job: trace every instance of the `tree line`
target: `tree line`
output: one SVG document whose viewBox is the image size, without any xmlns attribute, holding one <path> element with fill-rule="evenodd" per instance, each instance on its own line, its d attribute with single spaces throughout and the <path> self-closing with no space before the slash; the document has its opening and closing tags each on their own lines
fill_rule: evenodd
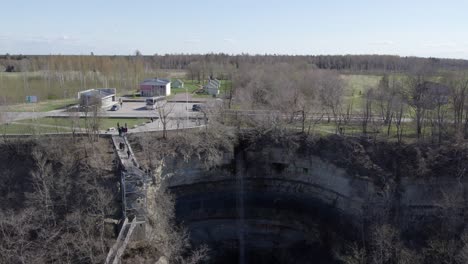
<svg viewBox="0 0 468 264">
<path fill-rule="evenodd" d="M 297 129 L 303 133 L 319 132 L 326 126 L 333 126 L 335 134 L 347 134 L 351 130 L 361 135 L 380 136 L 397 139 L 400 143 L 404 138 L 427 139 L 436 142 L 447 140 L 468 138 L 468 75 L 463 72 L 443 72 L 435 70 L 428 65 L 421 67 L 415 67 L 406 73 L 390 73 L 383 75 L 377 85 L 365 84 L 357 88 L 350 86 L 338 71 L 317 69 L 318 68 L 296 66 L 284 63 L 272 65 L 247 65 L 240 68 L 233 77 L 231 94 L 228 98 L 227 108 L 235 104 L 237 110 L 235 123 L 241 122 L 245 126 L 264 126 L 268 129 Z M 255 112 L 241 112 L 247 108 Z M 243 120 L 238 120 L 239 116 L 243 116 Z"/>
<path fill-rule="evenodd" d="M 144 56 L 137 50 L 134 55 L 105 56 L 89 55 L 11 55 L 7 54 L 0 56 L 0 66 L 10 71 L 41 70 L 77 70 L 81 69 L 104 72 L 125 66 L 129 63 L 136 67 L 143 67 L 148 70 L 167 69 L 180 69 L 185 70 L 189 69 L 191 64 L 201 63 L 223 65 L 228 65 L 237 68 L 244 64 L 272 64 L 281 63 L 314 65 L 320 69 L 328 69 L 355 72 L 370 72 L 374 73 L 391 72 L 406 72 L 416 65 L 430 65 L 439 70 L 468 70 L 468 61 L 460 59 L 410 57 L 402 57 L 394 55 L 278 55 L 274 54 L 256 55 L 245 54 L 233 55 L 222 53 L 198 54 L 176 54 L 156 55 Z M 27 61 L 30 66 L 26 70 L 23 61 Z"/>
</svg>

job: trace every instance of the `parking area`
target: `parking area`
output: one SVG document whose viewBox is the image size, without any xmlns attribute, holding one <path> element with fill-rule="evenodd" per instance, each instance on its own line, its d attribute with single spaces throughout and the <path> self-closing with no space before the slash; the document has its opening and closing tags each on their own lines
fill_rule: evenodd
<svg viewBox="0 0 468 264">
<path fill-rule="evenodd" d="M 111 116 L 116 116 L 139 117 L 158 117 L 158 109 L 147 109 L 145 102 L 123 102 L 122 106 L 119 110 L 115 111 L 111 111 L 108 109 L 106 109 L 106 115 Z M 174 117 L 186 117 L 187 115 L 190 117 L 195 117 L 201 113 L 192 111 L 193 105 L 198 103 L 168 102 L 165 106 L 167 112 L 171 112 L 169 116 Z"/>
</svg>

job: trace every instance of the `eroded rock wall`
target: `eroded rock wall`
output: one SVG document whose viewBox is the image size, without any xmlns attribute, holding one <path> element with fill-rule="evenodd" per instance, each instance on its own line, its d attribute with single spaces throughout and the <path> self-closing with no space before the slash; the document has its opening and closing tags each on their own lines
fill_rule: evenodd
<svg viewBox="0 0 468 264">
<path fill-rule="evenodd" d="M 461 225 L 466 219 L 464 212 L 467 206 L 466 178 L 447 175 L 416 175 L 415 170 L 406 169 L 396 172 L 399 164 L 393 155 L 388 155 L 388 160 L 376 162 L 375 150 L 369 151 L 365 145 L 354 142 L 352 148 L 342 150 L 336 142 L 329 142 L 329 147 L 321 141 L 310 148 L 302 146 L 293 150 L 285 146 L 265 145 L 260 147 L 240 146 L 223 157 L 215 167 L 207 168 L 193 160 L 183 166 L 176 160 L 165 170 L 173 172 L 167 179 L 168 185 L 177 198 L 176 211 L 178 219 L 188 225 L 192 239 L 198 243 L 209 243 L 225 253 L 230 251 L 234 257 L 239 244 L 240 215 L 244 216 L 242 231 L 248 250 L 262 249 L 263 255 L 273 254 L 277 257 L 289 254 L 298 248 L 306 248 L 310 258 L 322 254 L 324 260 L 332 255 L 333 248 L 360 237 L 363 229 L 375 222 L 393 221 L 406 229 L 416 232 L 423 231 L 426 226 L 454 214 L 458 217 L 452 225 Z M 243 213 L 239 212 L 239 194 L 244 204 Z M 411 168 L 411 164 L 405 164 L 405 168 Z M 313 250 L 321 249 L 320 254 Z M 392 168 L 384 164 L 391 164 Z"/>
</svg>

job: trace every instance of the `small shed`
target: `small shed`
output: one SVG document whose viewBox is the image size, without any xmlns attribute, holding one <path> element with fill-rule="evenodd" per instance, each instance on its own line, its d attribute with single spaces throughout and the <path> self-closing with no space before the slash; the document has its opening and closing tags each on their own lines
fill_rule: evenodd
<svg viewBox="0 0 468 264">
<path fill-rule="evenodd" d="M 171 87 L 176 88 L 184 88 L 184 82 L 182 80 L 178 79 L 176 80 L 171 83 Z"/>
<path fill-rule="evenodd" d="M 220 81 L 216 79 L 209 79 L 207 84 L 203 86 L 204 91 L 209 94 L 215 96 L 219 94 L 220 86 Z"/>
</svg>

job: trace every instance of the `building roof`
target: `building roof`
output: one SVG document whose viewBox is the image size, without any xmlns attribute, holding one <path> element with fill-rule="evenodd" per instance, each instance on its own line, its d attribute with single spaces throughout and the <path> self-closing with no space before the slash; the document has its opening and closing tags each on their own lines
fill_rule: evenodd
<svg viewBox="0 0 468 264">
<path fill-rule="evenodd" d="M 220 87 L 220 81 L 216 79 L 209 79 L 207 84 L 205 85 L 204 86 L 205 89 L 219 89 Z"/>
<path fill-rule="evenodd" d="M 211 82 L 207 84 L 203 87 L 206 89 L 220 89 L 218 88 L 220 87 L 215 84 Z"/>
<path fill-rule="evenodd" d="M 114 96 L 116 93 L 116 89 L 114 88 L 95 88 L 97 89 L 92 89 L 80 92 L 79 95 L 90 97 L 94 97 L 103 98 L 111 96 Z"/>
<path fill-rule="evenodd" d="M 215 85 L 219 87 L 220 85 L 220 81 L 216 79 L 210 79 L 209 83 L 210 81 L 210 83 L 214 83 Z"/>
<path fill-rule="evenodd" d="M 419 89 L 420 87 L 424 93 L 423 97 L 421 100 L 422 103 L 424 108 L 428 109 L 432 109 L 438 104 L 447 104 L 449 100 L 450 91 L 449 87 L 443 84 L 434 82 L 426 81 L 419 85 Z"/>
<path fill-rule="evenodd" d="M 430 94 L 437 95 L 449 95 L 450 93 L 450 88 L 444 84 L 427 81 L 423 83 L 424 87 Z"/>
<path fill-rule="evenodd" d="M 171 82 L 169 81 L 171 80 L 159 78 L 153 78 L 151 79 L 147 79 L 143 81 L 140 85 L 147 85 L 160 86 L 164 86 Z"/>
</svg>

